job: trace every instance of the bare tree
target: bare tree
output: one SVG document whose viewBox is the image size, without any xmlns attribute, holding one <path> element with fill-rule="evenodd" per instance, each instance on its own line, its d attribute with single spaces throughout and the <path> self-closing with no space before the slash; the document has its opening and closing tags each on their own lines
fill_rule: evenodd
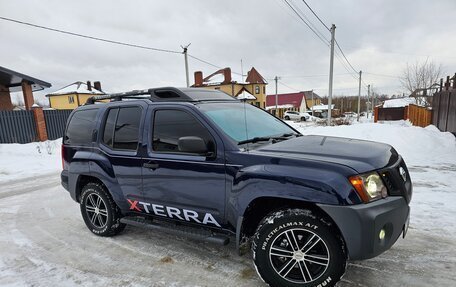
<svg viewBox="0 0 456 287">
<path fill-rule="evenodd" d="M 428 90 L 436 83 L 437 83 L 442 73 L 442 68 L 441 64 L 438 65 L 432 61 L 427 59 L 423 62 L 416 62 L 412 64 L 407 63 L 407 67 L 404 69 L 402 78 L 401 79 L 402 86 L 410 93 L 410 96 L 415 97 L 416 103 L 419 105 L 428 105 L 429 101 L 427 100 L 427 96 L 429 96 Z"/>
</svg>

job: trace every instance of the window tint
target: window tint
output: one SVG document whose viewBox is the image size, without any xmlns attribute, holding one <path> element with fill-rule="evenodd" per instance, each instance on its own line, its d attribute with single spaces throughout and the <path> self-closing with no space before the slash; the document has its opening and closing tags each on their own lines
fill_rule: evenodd
<svg viewBox="0 0 456 287">
<path fill-rule="evenodd" d="M 177 110 L 159 110 L 155 112 L 153 131 L 153 150 L 161 152 L 179 152 L 178 147 L 178 141 L 180 137 L 191 136 L 196 136 L 202 138 L 208 146 L 210 152 L 215 150 L 212 138 L 208 131 L 194 116 L 186 112 Z"/>
<path fill-rule="evenodd" d="M 113 142 L 114 128 L 117 116 L 118 111 L 117 107 L 116 109 L 110 109 L 106 120 L 105 125 L 103 136 L 103 142 L 107 145 L 111 147 L 113 147 Z"/>
<path fill-rule="evenodd" d="M 64 142 L 66 144 L 85 145 L 89 145 L 92 141 L 92 134 L 97 113 L 99 109 L 92 109 L 86 110 L 76 111 L 73 115 L 68 125 Z"/>
<path fill-rule="evenodd" d="M 141 114 L 141 107 L 126 107 L 118 109 L 118 113 L 116 122 L 114 130 L 113 143 L 112 147 L 115 149 L 130 150 L 135 150 L 137 149 L 139 133 L 139 129 Z M 108 115 L 108 118 L 112 115 Z M 109 128 L 109 124 L 107 127 Z"/>
</svg>

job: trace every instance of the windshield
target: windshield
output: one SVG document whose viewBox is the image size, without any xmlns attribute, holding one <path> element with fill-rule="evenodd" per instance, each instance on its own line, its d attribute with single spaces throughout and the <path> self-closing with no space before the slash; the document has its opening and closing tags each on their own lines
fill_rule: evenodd
<svg viewBox="0 0 456 287">
<path fill-rule="evenodd" d="M 211 103 L 199 105 L 201 111 L 205 114 L 230 137 L 235 141 L 239 142 L 258 137 L 268 137 L 286 134 L 294 134 L 297 132 L 270 114 L 252 105 L 237 102 L 235 103 Z"/>
</svg>

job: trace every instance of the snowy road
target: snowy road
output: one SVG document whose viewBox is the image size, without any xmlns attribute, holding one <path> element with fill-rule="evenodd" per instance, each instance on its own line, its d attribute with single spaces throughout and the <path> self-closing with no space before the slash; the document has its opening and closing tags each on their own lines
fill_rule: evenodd
<svg viewBox="0 0 456 287">
<path fill-rule="evenodd" d="M 25 179 L 20 182 L 4 183 L 0 189 L 0 286 L 163 286 L 265 286 L 258 278 L 251 263 L 250 256 L 237 257 L 232 244 L 225 247 L 212 245 L 129 227 L 120 235 L 113 238 L 101 238 L 91 234 L 86 228 L 80 216 L 78 206 L 60 185 L 58 175 L 54 174 L 45 177 Z M 441 226 L 437 217 L 434 226 L 427 226 L 428 221 L 412 220 L 410 229 L 405 240 L 400 239 L 393 248 L 375 259 L 351 263 L 340 286 L 454 286 L 456 259 L 455 235 L 451 228 L 444 234 L 445 226 Z M 439 178 L 426 178 L 423 174 L 435 174 L 430 167 L 411 167 L 412 178 L 418 179 L 414 199 L 417 204 L 425 204 L 419 193 L 431 190 L 445 194 L 447 188 L 439 182 Z M 445 178 L 456 178 L 456 167 L 447 166 Z M 442 200 L 456 200 L 455 196 L 447 194 Z M 438 198 L 429 204 L 438 206 L 443 204 Z M 426 206 L 419 209 L 426 211 Z"/>
</svg>

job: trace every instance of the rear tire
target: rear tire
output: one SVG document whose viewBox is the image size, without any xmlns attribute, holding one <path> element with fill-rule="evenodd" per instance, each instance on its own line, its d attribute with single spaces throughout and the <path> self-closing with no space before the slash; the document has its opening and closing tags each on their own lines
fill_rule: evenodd
<svg viewBox="0 0 456 287">
<path fill-rule="evenodd" d="M 91 182 L 84 186 L 81 193 L 80 202 L 80 208 L 82 216 L 86 225 L 91 232 L 99 236 L 107 236 L 105 237 L 113 236 L 123 231 L 126 225 L 119 222 L 122 216 L 119 209 L 109 194 L 104 186 L 98 183 Z"/>
<path fill-rule="evenodd" d="M 294 209 L 289 209 L 269 214 L 260 224 L 255 234 L 252 246 L 253 258 L 257 271 L 263 280 L 271 286 L 276 287 L 288 286 L 297 287 L 324 286 L 333 286 L 340 280 L 346 269 L 346 257 L 344 243 L 335 233 L 327 222 L 313 214 L 310 210 Z"/>
<path fill-rule="evenodd" d="M 290 120 L 290 117 L 289 116 L 285 116 L 284 119 L 286 120 Z"/>
</svg>

